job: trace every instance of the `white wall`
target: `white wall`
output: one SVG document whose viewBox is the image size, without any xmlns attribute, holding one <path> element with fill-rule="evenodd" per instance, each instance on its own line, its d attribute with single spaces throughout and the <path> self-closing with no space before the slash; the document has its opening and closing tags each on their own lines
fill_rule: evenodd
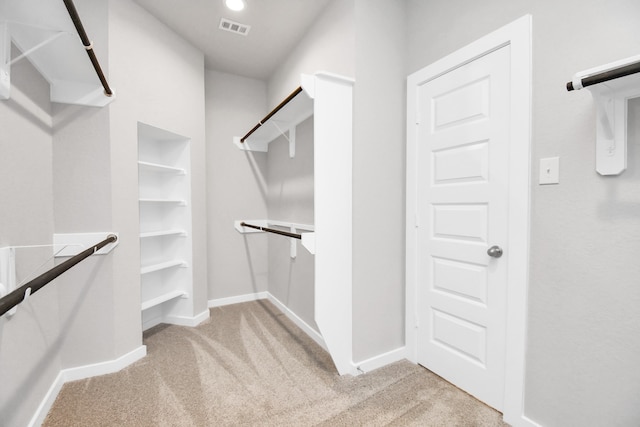
<svg viewBox="0 0 640 427">
<path fill-rule="evenodd" d="M 533 16 L 533 121 L 531 249 L 525 415 L 544 426 L 638 425 L 640 421 L 640 371 L 636 368 L 640 355 L 640 313 L 637 308 L 640 301 L 640 265 L 637 261 L 640 245 L 638 230 L 640 190 L 640 155 L 638 135 L 638 101 L 633 104 L 629 143 L 629 169 L 618 177 L 601 177 L 595 171 L 594 151 L 595 137 L 595 107 L 589 92 L 566 92 L 565 84 L 575 72 L 637 54 L 640 37 L 637 27 L 640 4 L 635 0 L 587 1 L 569 0 L 561 2 L 524 0 L 493 0 L 480 3 L 444 0 L 431 1 L 407 0 L 407 21 L 408 34 L 407 73 L 411 73 L 527 13 Z M 538 186 L 537 175 L 539 158 L 560 156 L 560 185 Z"/>
<path fill-rule="evenodd" d="M 268 215 L 269 219 L 314 225 L 314 143 L 313 139 L 314 121 L 312 116 L 296 127 L 295 158 L 289 158 L 289 142 L 284 136 L 270 143 L 268 155 Z M 296 258 L 290 258 L 290 238 L 274 235 L 268 235 L 269 292 L 315 330 L 319 330 L 314 320 L 315 256 L 311 254 L 301 245 L 300 240 L 296 241 Z"/>
<path fill-rule="evenodd" d="M 117 92 L 118 99 L 109 106 L 110 112 L 112 211 L 114 229 L 120 233 L 120 244 L 114 254 L 114 302 L 118 308 L 118 316 L 114 317 L 117 354 L 123 354 L 140 344 L 140 264 L 131 260 L 140 260 L 139 243 L 137 141 L 138 121 L 190 138 L 191 144 L 191 180 L 193 275 L 193 313 L 197 315 L 207 310 L 207 290 L 206 193 L 204 63 L 203 54 L 133 2 L 124 0 L 111 0 L 109 11 L 109 49 L 110 81 Z"/>
<path fill-rule="evenodd" d="M 0 211 L 0 247 L 51 244 L 53 235 L 52 136 L 52 108 L 49 98 L 49 85 L 27 61 L 23 60 L 12 65 L 11 86 L 11 99 L 0 101 L 0 193 L 2 197 L 3 207 Z M 57 322 L 51 322 L 59 316 L 58 297 L 58 288 L 54 285 L 42 289 L 27 302 L 20 305 L 14 316 L 3 315 L 0 320 L 0 425 L 7 426 L 26 425 L 58 373 L 61 365 L 60 348 L 60 328 Z M 16 249 L 16 267 L 18 271 L 18 282 L 22 280 L 51 256 L 52 252 L 50 248 Z M 52 266 L 48 262 L 39 274 Z M 14 50 L 13 57 L 20 53 Z"/>
<path fill-rule="evenodd" d="M 262 81 L 206 70 L 206 81 L 207 187 L 209 264 L 208 295 L 209 301 L 266 291 L 268 286 L 267 241 L 264 235 L 243 235 L 234 230 L 234 220 L 267 218 L 267 153 L 242 151 L 232 143 L 234 136 L 244 136 L 266 113 L 266 84 Z"/>
<path fill-rule="evenodd" d="M 268 80 L 268 100 L 269 110 L 278 104 L 296 88 L 300 85 L 300 73 L 312 74 L 318 71 L 324 71 L 352 78 L 355 74 L 355 39 L 354 0 L 333 0 L 322 13 L 297 45 Z"/>
<path fill-rule="evenodd" d="M 72 105 L 54 104 L 53 168 L 55 229 L 56 233 L 74 233 L 112 231 L 110 149 L 109 108 L 90 108 Z M 110 256 L 90 258 L 58 279 L 60 306 L 60 323 L 65 332 L 63 336 L 65 344 L 62 348 L 62 368 L 69 368 L 114 359 L 116 354 L 114 348 L 115 335 L 113 318 L 117 316 L 112 288 L 114 259 Z M 96 52 L 103 68 L 108 71 L 108 47 L 107 4 L 96 0 L 84 0 L 77 5 L 85 26 L 96 46 Z"/>
<path fill-rule="evenodd" d="M 401 348 L 404 344 L 404 226 L 405 90 L 404 55 L 405 51 L 404 24 L 404 3 L 385 0 L 356 0 L 356 62 L 354 115 L 353 181 L 353 284 L 354 306 L 353 310 L 354 360 L 359 361 Z"/>
</svg>

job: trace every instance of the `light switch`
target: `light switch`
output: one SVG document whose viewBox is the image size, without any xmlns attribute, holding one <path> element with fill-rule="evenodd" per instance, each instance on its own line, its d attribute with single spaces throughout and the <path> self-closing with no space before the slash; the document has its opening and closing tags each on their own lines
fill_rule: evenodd
<svg viewBox="0 0 640 427">
<path fill-rule="evenodd" d="M 544 158 L 540 159 L 539 185 L 543 185 L 554 184 L 559 184 L 559 157 L 554 157 L 550 158 Z"/>
</svg>

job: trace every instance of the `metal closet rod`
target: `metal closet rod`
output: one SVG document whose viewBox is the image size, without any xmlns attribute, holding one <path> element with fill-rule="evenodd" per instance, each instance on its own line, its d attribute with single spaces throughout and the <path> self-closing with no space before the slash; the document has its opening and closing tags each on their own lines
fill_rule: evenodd
<svg viewBox="0 0 640 427">
<path fill-rule="evenodd" d="M 582 79 L 582 86 L 585 87 L 611 80 L 623 77 L 640 72 L 640 62 L 636 62 L 622 67 L 589 76 Z M 568 82 L 566 85 L 568 91 L 576 90 L 575 89 L 572 82 Z"/>
<path fill-rule="evenodd" d="M 74 256 L 37 277 L 16 289 L 0 299 L 0 317 L 23 301 L 28 296 L 36 292 L 62 274 L 77 264 L 93 254 L 105 246 L 118 240 L 116 235 L 109 235 L 106 239 L 87 249 Z"/>
<path fill-rule="evenodd" d="M 302 92 L 302 87 L 298 87 L 286 98 L 277 106 L 269 113 L 257 124 L 246 134 L 240 139 L 241 144 L 242 143 L 268 120 L 281 109 L 301 92 Z"/>
<path fill-rule="evenodd" d="M 301 234 L 293 233 L 275 229 L 244 223 L 246 222 L 241 222 L 240 224 L 241 226 L 255 229 L 276 234 L 282 235 L 284 236 L 293 238 L 300 239 L 302 238 Z"/>
<path fill-rule="evenodd" d="M 93 50 L 93 46 L 86 33 L 78 13 L 72 0 L 63 0 L 65 5 L 88 55 L 100 81 L 104 89 L 105 96 L 111 97 L 114 94 L 109 85 Z"/>
</svg>

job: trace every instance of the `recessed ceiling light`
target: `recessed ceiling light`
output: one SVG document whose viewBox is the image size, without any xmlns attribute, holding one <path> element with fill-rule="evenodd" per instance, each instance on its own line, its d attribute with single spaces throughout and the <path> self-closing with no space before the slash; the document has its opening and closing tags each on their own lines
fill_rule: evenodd
<svg viewBox="0 0 640 427">
<path fill-rule="evenodd" d="M 234 11 L 240 11 L 244 9 L 245 7 L 245 1 L 243 0 L 225 0 L 225 3 L 228 8 Z"/>
</svg>

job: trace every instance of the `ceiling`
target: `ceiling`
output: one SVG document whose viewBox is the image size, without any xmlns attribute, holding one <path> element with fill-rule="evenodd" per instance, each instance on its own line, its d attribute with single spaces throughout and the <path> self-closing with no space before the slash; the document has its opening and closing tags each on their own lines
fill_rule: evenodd
<svg viewBox="0 0 640 427">
<path fill-rule="evenodd" d="M 226 8 L 223 0 L 134 0 L 141 6 L 203 52 L 205 56 L 205 64 L 207 68 L 238 75 L 264 80 L 268 79 L 277 67 L 288 55 L 325 7 L 331 0 L 246 0 L 247 6 L 243 11 L 235 12 Z M 252 27 L 246 36 L 218 29 L 222 18 Z"/>
</svg>

